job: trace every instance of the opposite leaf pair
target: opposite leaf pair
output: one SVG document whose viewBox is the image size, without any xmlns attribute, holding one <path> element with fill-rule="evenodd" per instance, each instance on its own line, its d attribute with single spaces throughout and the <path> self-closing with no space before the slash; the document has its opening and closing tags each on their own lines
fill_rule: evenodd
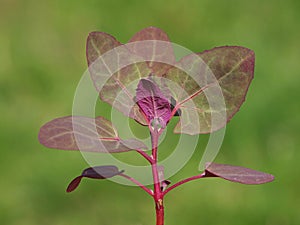
<svg viewBox="0 0 300 225">
<path fill-rule="evenodd" d="M 197 176 L 197 179 L 207 177 L 219 177 L 232 182 L 236 182 L 244 184 L 261 184 L 272 181 L 274 178 L 274 176 L 270 174 L 264 173 L 250 169 L 242 167 L 222 164 L 211 163 L 207 163 L 205 171 L 201 174 Z M 121 172 L 116 166 L 98 166 L 96 167 L 91 167 L 84 170 L 81 175 L 77 177 L 71 181 L 67 188 L 67 192 L 71 192 L 75 190 L 78 186 L 80 182 L 83 177 L 95 179 L 106 179 L 115 176 L 123 174 L 124 173 L 123 169 Z M 170 181 L 165 181 L 164 190 L 170 183 Z"/>
</svg>

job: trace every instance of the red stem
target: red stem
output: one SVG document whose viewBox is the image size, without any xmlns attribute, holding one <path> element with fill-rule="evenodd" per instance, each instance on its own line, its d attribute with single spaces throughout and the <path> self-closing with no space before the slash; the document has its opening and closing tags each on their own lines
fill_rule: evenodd
<svg viewBox="0 0 300 225">
<path fill-rule="evenodd" d="M 164 212 L 163 199 L 163 195 L 162 191 L 160 187 L 160 182 L 158 173 L 157 160 L 158 162 L 157 156 L 157 152 L 158 140 L 161 133 L 157 130 L 155 129 L 151 131 L 152 151 L 152 156 L 153 162 L 151 162 L 152 172 L 153 176 L 154 188 L 154 195 L 153 195 L 155 203 L 156 215 L 156 225 L 164 225 Z"/>
<path fill-rule="evenodd" d="M 146 159 L 150 164 L 154 163 L 154 160 L 151 158 L 153 157 L 151 157 L 145 152 L 139 149 L 135 150 Z"/>
<path fill-rule="evenodd" d="M 163 192 L 163 196 L 167 194 L 170 191 L 177 187 L 190 181 L 192 181 L 198 179 L 199 179 L 205 176 L 205 173 L 202 173 L 202 174 L 190 177 L 180 181 L 176 183 L 168 188 Z"/>
<path fill-rule="evenodd" d="M 159 207 L 159 209 L 157 204 L 156 202 L 156 225 L 164 225 L 164 207 L 162 202 L 160 206 Z"/>
<path fill-rule="evenodd" d="M 146 187 L 138 181 L 131 177 L 125 174 L 122 173 L 118 175 L 121 176 L 129 180 L 137 185 L 147 192 L 150 196 L 153 196 L 153 191 L 150 189 Z"/>
<path fill-rule="evenodd" d="M 199 179 L 205 176 L 205 173 L 187 178 L 183 180 L 176 183 L 165 190 L 165 191 L 161 190 L 160 178 L 159 178 L 157 162 L 158 162 L 158 143 L 159 137 L 163 131 L 164 130 L 158 130 L 154 128 L 154 129 L 149 126 L 150 130 L 152 146 L 152 155 L 150 156 L 146 153 L 140 149 L 136 150 L 136 151 L 144 157 L 151 165 L 153 177 L 154 187 L 154 191 L 146 187 L 135 179 L 124 174 L 119 175 L 131 181 L 136 184 L 143 189 L 151 196 L 153 197 L 155 202 L 156 218 L 156 225 L 164 225 L 164 210 L 163 199 L 166 194 L 170 191 L 181 185 L 194 180 Z M 176 112 L 176 108 L 175 108 L 172 113 Z"/>
</svg>

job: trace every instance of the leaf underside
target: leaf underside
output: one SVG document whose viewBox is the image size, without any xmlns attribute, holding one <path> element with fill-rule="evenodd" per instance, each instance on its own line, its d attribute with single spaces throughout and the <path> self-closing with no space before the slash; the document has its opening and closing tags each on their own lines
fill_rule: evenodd
<svg viewBox="0 0 300 225">
<path fill-rule="evenodd" d="M 151 73 L 151 71 L 146 62 L 143 62 L 142 58 L 129 51 L 129 49 L 124 46 L 113 37 L 108 34 L 101 32 L 93 32 L 89 34 L 87 41 L 87 49 L 86 51 L 89 70 L 92 80 L 96 89 L 99 93 L 101 100 L 108 103 L 121 112 L 126 116 L 133 118 L 141 124 L 147 125 L 145 118 L 136 104 L 134 100 L 136 84 L 141 78 L 146 77 Z"/>
<path fill-rule="evenodd" d="M 254 52 L 247 48 L 236 46 L 227 46 L 215 48 L 201 53 L 186 56 L 176 63 L 172 46 L 166 33 L 156 27 L 148 27 L 135 34 L 126 45 L 123 45 L 110 35 L 102 32 L 92 32 L 87 39 L 87 57 L 90 73 L 94 84 L 102 100 L 110 104 L 125 115 L 134 119 L 142 125 L 149 125 L 147 119 L 135 101 L 135 92 L 139 80 L 149 76 L 165 78 L 170 82 L 166 82 L 172 97 L 176 100 L 175 109 L 181 111 L 181 118 L 174 130 L 175 133 L 184 133 L 192 135 L 213 132 L 224 127 L 239 109 L 244 101 L 250 83 L 253 78 L 255 57 Z M 174 65 L 172 66 L 157 62 L 162 60 Z M 160 42 L 166 43 L 161 47 Z"/>
<path fill-rule="evenodd" d="M 87 59 L 91 76 L 95 87 L 100 95 L 100 99 L 108 103 L 125 115 L 134 119 L 142 125 L 148 125 L 148 122 L 135 101 L 135 90 L 140 79 L 148 77 L 150 74 L 154 76 L 162 76 L 171 66 L 165 63 L 161 63 L 156 61 L 163 61 L 171 64 L 175 64 L 175 57 L 172 46 L 166 33 L 158 28 L 152 27 L 148 27 L 135 34 L 130 40 L 128 44 L 123 45 L 110 35 L 102 32 L 91 32 L 87 40 Z"/>
<path fill-rule="evenodd" d="M 77 150 L 89 152 L 101 152 L 106 153 L 123 152 L 138 149 L 146 149 L 147 147 L 141 142 L 135 139 L 130 139 L 124 140 L 120 139 L 116 130 L 111 122 L 102 117 L 93 118 L 77 116 L 68 116 L 66 117 L 58 118 L 51 121 L 42 126 L 39 133 L 39 139 L 40 143 L 49 148 L 53 148 L 65 150 Z"/>
<path fill-rule="evenodd" d="M 148 27 L 136 33 L 129 41 L 130 45 L 128 45 L 130 50 L 136 54 L 146 59 L 151 59 L 151 61 L 146 62 L 151 70 L 152 74 L 159 77 L 165 74 L 168 69 L 176 62 L 174 53 L 172 45 L 168 36 L 165 32 L 158 28 L 154 27 Z M 144 43 L 135 43 L 142 41 Z M 168 63 L 162 63 L 162 61 L 166 62 Z M 152 42 L 146 42 L 150 40 Z"/>
<path fill-rule="evenodd" d="M 239 109 L 245 98 L 246 94 L 254 73 L 254 61 L 255 59 L 254 52 L 247 48 L 235 46 L 217 47 L 216 48 L 196 54 L 192 54 L 184 57 L 172 68 L 171 68 L 164 77 L 176 84 L 181 90 L 175 89 L 170 86 L 170 89 L 177 102 L 177 108 L 181 108 L 182 114 L 181 119 L 174 129 L 175 133 L 197 134 L 206 133 L 210 133 L 224 127 L 227 123 Z"/>
<path fill-rule="evenodd" d="M 248 168 L 223 164 L 209 163 L 207 163 L 205 171 L 205 177 L 219 177 L 232 182 L 236 182 L 244 184 L 261 184 L 273 181 L 274 180 L 274 176 L 273 175 L 254 170 Z"/>
<path fill-rule="evenodd" d="M 119 169 L 115 166 L 98 166 L 94 167 L 91 167 L 84 170 L 81 175 L 73 179 L 68 186 L 66 191 L 68 192 L 72 192 L 73 191 L 77 188 L 81 181 L 81 180 L 83 177 L 95 179 L 105 179 L 110 178 L 114 176 L 118 175 L 124 172 L 125 171 L 119 171 Z"/>
</svg>

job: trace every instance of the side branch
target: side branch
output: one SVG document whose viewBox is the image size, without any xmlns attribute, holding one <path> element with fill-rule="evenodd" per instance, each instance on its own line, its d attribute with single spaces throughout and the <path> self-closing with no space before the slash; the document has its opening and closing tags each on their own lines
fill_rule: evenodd
<svg viewBox="0 0 300 225">
<path fill-rule="evenodd" d="M 138 181 L 131 177 L 125 174 L 122 173 L 118 175 L 121 176 L 129 180 L 141 188 L 145 191 L 151 196 L 153 196 L 153 191 L 142 184 Z"/>
<path fill-rule="evenodd" d="M 205 173 L 202 173 L 202 174 L 190 177 L 180 181 L 176 183 L 168 188 L 163 192 L 163 196 L 167 194 L 167 193 L 175 188 L 184 184 L 190 181 L 191 181 L 202 178 L 205 176 Z"/>
<path fill-rule="evenodd" d="M 154 162 L 154 161 L 151 156 L 150 156 L 145 152 L 139 149 L 137 149 L 136 152 L 137 152 L 141 155 L 151 164 L 155 163 Z"/>
</svg>

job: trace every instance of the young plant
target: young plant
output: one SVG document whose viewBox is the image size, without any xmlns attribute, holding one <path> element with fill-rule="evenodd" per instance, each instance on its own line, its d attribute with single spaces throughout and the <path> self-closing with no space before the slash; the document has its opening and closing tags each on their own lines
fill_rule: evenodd
<svg viewBox="0 0 300 225">
<path fill-rule="evenodd" d="M 82 178 L 103 179 L 119 176 L 132 182 L 141 188 L 152 197 L 155 203 L 157 225 L 164 225 L 164 197 L 171 191 L 181 185 L 193 180 L 211 177 L 218 177 L 230 181 L 245 184 L 260 184 L 272 181 L 274 177 L 270 174 L 265 173 L 242 167 L 207 162 L 204 171 L 195 176 L 190 177 L 173 184 L 163 178 L 163 165 L 158 165 L 158 155 L 159 139 L 169 122 L 174 116 L 178 116 L 180 120 L 174 129 L 174 133 L 182 133 L 193 135 L 213 132 L 222 128 L 236 113 L 245 99 L 246 94 L 254 73 L 254 52 L 247 48 L 236 46 L 219 47 L 200 53 L 184 56 L 180 61 L 176 62 L 171 43 L 168 37 L 161 29 L 150 27 L 142 30 L 133 36 L 127 45 L 123 45 L 110 35 L 102 32 L 93 32 L 89 34 L 87 41 L 87 59 L 92 80 L 102 100 L 110 104 L 125 115 L 135 120 L 140 124 L 148 127 L 151 139 L 151 153 L 147 154 L 147 146 L 141 141 L 134 139 L 121 139 L 112 123 L 103 117 L 92 118 L 80 116 L 69 116 L 55 119 L 42 126 L 39 133 L 39 142 L 47 147 L 68 150 L 78 150 L 91 152 L 114 153 L 130 151 L 135 151 L 147 160 L 151 167 L 153 179 L 153 188 L 148 187 L 113 165 L 104 165 L 87 168 L 68 185 L 67 192 L 71 192 L 76 189 Z M 110 58 L 109 63 L 122 60 L 128 62 L 120 70 L 116 70 L 116 65 L 109 67 L 106 56 L 109 52 L 113 52 L 115 57 Z M 220 106 L 217 91 L 219 87 L 225 104 Z M 120 51 L 114 50 L 121 47 Z M 159 45 L 163 42 L 163 47 Z"/>
</svg>

